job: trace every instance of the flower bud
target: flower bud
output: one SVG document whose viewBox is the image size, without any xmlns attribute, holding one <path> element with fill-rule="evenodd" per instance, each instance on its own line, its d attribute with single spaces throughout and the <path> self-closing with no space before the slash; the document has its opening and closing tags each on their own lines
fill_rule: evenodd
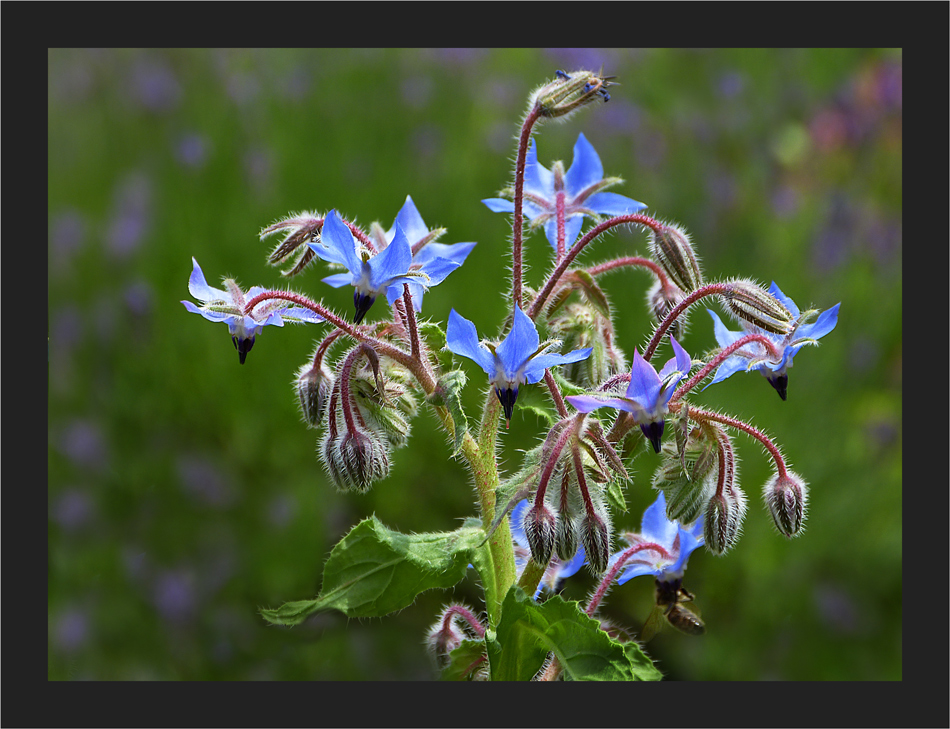
<svg viewBox="0 0 950 729">
<path fill-rule="evenodd" d="M 609 99 L 609 95 L 605 89 L 614 77 L 607 77 L 600 74 L 587 71 L 576 71 L 569 74 L 559 70 L 554 80 L 538 88 L 532 96 L 531 106 L 537 109 L 542 117 L 553 118 L 566 116 L 577 109 L 602 97 L 606 103 Z"/>
<path fill-rule="evenodd" d="M 402 448 L 408 441 L 411 430 L 409 419 L 418 413 L 418 403 L 414 393 L 408 388 L 406 372 L 401 368 L 387 367 L 382 373 L 379 382 L 364 376 L 368 373 L 362 372 L 353 378 L 352 385 L 355 403 L 366 425 L 384 436 L 392 449 Z M 378 390 L 381 383 L 383 391 Z"/>
<path fill-rule="evenodd" d="M 779 532 L 786 537 L 791 538 L 801 535 L 806 514 L 807 500 L 807 485 L 803 479 L 795 473 L 789 471 L 781 477 L 777 474 L 766 483 L 763 490 L 763 495 L 768 509 Z"/>
<path fill-rule="evenodd" d="M 789 310 L 765 289 L 748 280 L 729 281 L 729 292 L 721 294 L 722 301 L 732 315 L 739 319 L 744 320 L 766 331 L 781 335 L 786 335 L 794 323 L 795 318 Z"/>
<path fill-rule="evenodd" d="M 333 375 L 326 366 L 321 363 L 320 367 L 315 367 L 311 364 L 304 365 L 298 372 L 296 386 L 301 412 L 305 421 L 311 427 L 317 427 L 321 422 L 326 410 L 326 403 L 331 391 L 333 380 Z"/>
<path fill-rule="evenodd" d="M 286 276 L 292 276 L 301 271 L 316 256 L 308 244 L 319 240 L 325 217 L 313 212 L 302 212 L 280 220 L 262 230 L 258 236 L 262 239 L 280 231 L 284 233 L 284 237 L 269 256 L 268 261 L 271 265 L 281 265 L 289 260 L 292 264 L 290 268 L 281 272 Z"/>
<path fill-rule="evenodd" d="M 581 521 L 580 529 L 582 542 L 587 556 L 587 560 L 592 572 L 599 575 L 606 570 L 610 556 L 611 540 L 611 533 L 608 516 L 606 510 L 602 510 L 604 516 L 594 513 L 588 513 Z"/>
<path fill-rule="evenodd" d="M 746 510 L 746 501 L 744 493 L 738 486 L 734 486 L 730 489 L 724 489 L 723 493 L 714 495 L 707 504 L 704 525 L 704 536 L 705 546 L 716 555 L 724 554 L 735 545 L 739 537 Z"/>
<path fill-rule="evenodd" d="M 473 640 L 475 635 L 481 636 L 484 632 L 484 628 L 478 619 L 468 607 L 462 604 L 445 605 L 438 619 L 428 631 L 425 642 L 428 649 L 435 659 L 440 669 L 445 667 L 449 664 L 451 652 L 460 646 L 464 640 Z"/>
<path fill-rule="evenodd" d="M 560 340 L 562 351 L 571 351 L 579 349 L 592 348 L 590 356 L 577 362 L 561 365 L 561 374 L 570 381 L 582 387 L 593 388 L 616 374 L 628 370 L 623 352 L 614 343 L 614 333 L 611 321 L 590 304 L 572 303 L 565 306 L 563 310 L 549 320 L 548 325 L 550 335 Z"/>
<path fill-rule="evenodd" d="M 652 257 L 661 266 L 672 281 L 684 292 L 688 294 L 700 287 L 703 283 L 703 276 L 696 256 L 687 233 L 681 227 L 669 224 L 661 224 L 659 230 L 651 230 L 649 246 Z"/>
<path fill-rule="evenodd" d="M 718 465 L 716 442 L 708 438 L 703 430 L 695 429 L 682 445 L 666 442 L 661 449 L 663 459 L 660 466 L 654 473 L 652 484 L 654 488 L 664 492 L 667 518 L 672 521 L 677 520 L 685 524 L 696 520 L 715 490 Z"/>
<path fill-rule="evenodd" d="M 540 565 L 546 566 L 550 560 L 554 547 L 555 542 L 557 517 L 544 503 L 530 507 L 525 513 L 523 527 L 531 552 L 533 561 Z"/>
<path fill-rule="evenodd" d="M 658 280 L 649 290 L 647 294 L 647 305 L 656 324 L 662 323 L 673 309 L 683 301 L 685 294 L 678 287 L 671 285 L 664 288 Z M 681 339 L 686 332 L 688 321 L 688 311 L 683 311 L 672 323 L 667 332 L 676 339 Z"/>
<path fill-rule="evenodd" d="M 368 491 L 373 483 L 383 479 L 388 475 L 390 466 L 388 446 L 378 434 L 357 428 L 352 430 L 344 429 L 334 437 L 325 436 L 320 445 L 320 455 L 328 474 L 336 487 L 343 491 L 354 490 L 364 493 Z"/>
<path fill-rule="evenodd" d="M 576 555 L 579 545 L 577 520 L 563 513 L 558 517 L 555 533 L 555 551 L 559 559 L 565 562 L 569 561 Z"/>
</svg>

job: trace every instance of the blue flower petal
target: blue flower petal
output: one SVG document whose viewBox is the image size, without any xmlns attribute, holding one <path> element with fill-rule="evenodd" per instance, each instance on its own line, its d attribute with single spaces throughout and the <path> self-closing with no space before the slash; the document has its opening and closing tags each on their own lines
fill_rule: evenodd
<svg viewBox="0 0 950 729">
<path fill-rule="evenodd" d="M 481 202 L 487 206 L 492 212 L 509 213 L 514 213 L 514 202 L 510 200 L 499 198 L 492 198 L 490 199 L 483 199 Z"/>
<path fill-rule="evenodd" d="M 532 139 L 526 157 L 526 161 L 524 185 L 524 191 L 542 198 L 549 198 L 554 188 L 554 178 L 552 172 L 538 163 L 537 152 L 537 147 L 534 139 Z"/>
<path fill-rule="evenodd" d="M 795 333 L 795 339 L 805 338 L 818 339 L 829 333 L 836 327 L 840 302 L 831 308 L 821 313 L 813 323 L 800 327 Z"/>
<path fill-rule="evenodd" d="M 335 210 L 331 210 L 326 216 L 319 241 L 311 241 L 308 245 L 319 258 L 326 261 L 343 265 L 355 276 L 360 276 L 362 271 L 362 260 L 357 256 L 355 240 L 351 231 L 341 220 Z"/>
<path fill-rule="evenodd" d="M 394 236 L 396 226 L 401 227 L 405 235 L 411 246 L 418 242 L 427 235 L 429 234 L 429 230 L 426 226 L 411 197 L 407 195 L 406 200 L 396 217 L 393 227 L 387 233 L 387 239 L 391 241 Z"/>
<path fill-rule="evenodd" d="M 409 270 L 412 260 L 412 253 L 405 234 L 400 226 L 396 224 L 396 230 L 393 240 L 388 246 L 376 255 L 369 259 L 370 275 L 369 286 L 372 291 L 377 293 L 391 283 L 395 283 L 394 279 L 402 278 Z"/>
<path fill-rule="evenodd" d="M 569 249 L 576 241 L 584 222 L 584 215 L 576 214 L 568 217 L 565 223 L 565 249 Z M 557 248 L 557 222 L 556 218 L 552 218 L 544 224 L 545 235 L 552 246 L 556 251 Z"/>
<path fill-rule="evenodd" d="M 574 395 L 565 397 L 578 411 L 588 413 L 603 407 L 608 407 L 629 412 L 634 412 L 636 408 L 631 402 L 623 398 L 609 397 L 598 397 L 586 395 Z"/>
<path fill-rule="evenodd" d="M 455 354 L 470 359 L 480 366 L 491 379 L 496 375 L 495 359 L 492 353 L 480 343 L 474 324 L 457 313 L 453 308 L 450 312 L 449 319 L 446 330 L 446 347 Z"/>
<path fill-rule="evenodd" d="M 655 407 L 662 383 L 655 369 L 635 350 L 631 370 L 631 380 L 626 392 L 628 398 L 635 401 L 649 414 Z"/>
<path fill-rule="evenodd" d="M 592 185 L 599 182 L 603 179 L 603 167 L 599 156 L 582 132 L 574 145 L 574 157 L 570 168 L 565 175 L 565 188 L 573 197 Z"/>
<path fill-rule="evenodd" d="M 647 208 L 645 204 L 619 194 L 610 192 L 600 192 L 594 194 L 584 202 L 584 206 L 596 213 L 605 216 L 618 216 L 636 213 Z"/>
<path fill-rule="evenodd" d="M 776 283 L 773 280 L 768 292 L 771 294 L 777 299 L 791 312 L 794 317 L 799 317 L 800 312 L 796 304 L 780 290 Z"/>
<path fill-rule="evenodd" d="M 669 520 L 666 513 L 666 504 L 664 492 L 659 492 L 657 499 L 645 510 L 641 523 L 641 535 L 645 540 L 655 542 L 659 544 L 669 551 L 673 546 L 679 527 L 677 522 Z"/>
<path fill-rule="evenodd" d="M 531 359 L 525 368 L 524 373 L 525 381 L 529 384 L 534 384 L 542 378 L 546 369 L 557 365 L 574 363 L 588 358 L 592 352 L 592 348 L 586 348 L 575 350 L 566 354 L 551 353 L 540 355 Z"/>
<path fill-rule="evenodd" d="M 503 366 L 505 375 L 509 380 L 515 381 L 523 374 L 522 370 L 528 359 L 538 351 L 540 341 L 538 333 L 533 321 L 516 306 L 514 312 L 512 327 L 505 339 L 496 349 L 496 354 Z"/>
</svg>

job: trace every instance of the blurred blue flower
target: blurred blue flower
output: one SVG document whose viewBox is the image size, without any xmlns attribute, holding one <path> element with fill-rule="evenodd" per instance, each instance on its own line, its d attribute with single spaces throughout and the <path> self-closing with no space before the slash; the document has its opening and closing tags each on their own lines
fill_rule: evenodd
<svg viewBox="0 0 950 729">
<path fill-rule="evenodd" d="M 506 420 L 510 422 L 519 387 L 522 383 L 534 384 L 540 380 L 548 367 L 576 362 L 585 359 L 590 355 L 592 348 L 575 350 L 565 355 L 550 353 L 545 351 L 556 343 L 550 342 L 541 347 L 537 330 L 533 321 L 516 306 L 511 330 L 502 342 L 496 346 L 480 342 L 474 324 L 451 310 L 446 331 L 446 347 L 455 354 L 470 359 L 478 364 L 487 374 L 503 407 Z"/>
<path fill-rule="evenodd" d="M 274 299 L 267 301 L 256 307 L 253 315 L 245 314 L 246 303 L 266 290 L 256 285 L 244 293 L 232 279 L 223 280 L 227 291 L 209 287 L 197 261 L 193 258 L 193 270 L 189 280 L 189 292 L 203 304 L 200 308 L 187 300 L 181 302 L 190 312 L 199 314 L 210 321 L 227 323 L 235 347 L 238 351 L 241 364 L 245 362 L 246 355 L 251 349 L 257 336 L 266 325 L 284 326 L 284 320 L 296 323 L 317 323 L 323 321 L 322 317 L 307 309 L 290 305 L 284 300 Z"/>
<path fill-rule="evenodd" d="M 413 258 L 411 248 L 405 233 L 397 221 L 392 239 L 387 246 L 375 254 L 364 248 L 357 249 L 357 242 L 351 231 L 333 209 L 326 215 L 320 238 L 309 242 L 310 247 L 318 257 L 326 261 L 344 266 L 348 272 L 329 276 L 322 281 L 336 288 L 350 284 L 354 287 L 355 323 L 359 324 L 378 296 L 385 292 L 388 300 L 393 301 L 402 294 L 402 283 L 416 283 L 422 288 L 440 283 L 459 263 L 437 258 L 428 264 L 427 270 L 413 269 Z"/>
<path fill-rule="evenodd" d="M 524 214 L 532 223 L 532 227 L 543 225 L 547 239 L 557 251 L 557 200 L 559 193 L 564 195 L 565 236 L 564 247 L 569 249 L 576 240 L 582 226 L 585 215 L 596 219 L 599 215 L 616 216 L 635 213 L 643 209 L 646 205 L 615 193 L 602 191 L 623 181 L 618 177 L 604 178 L 603 166 L 597 153 L 584 135 L 580 134 L 574 148 L 574 158 L 570 168 L 565 174 L 559 161 L 549 170 L 537 162 L 536 142 L 532 139 L 527 153 L 524 186 Z M 514 213 L 514 202 L 501 198 L 489 198 L 481 201 L 493 212 Z"/>
<path fill-rule="evenodd" d="M 461 265 L 477 243 L 467 242 L 452 244 L 443 244 L 434 242 L 445 230 L 440 228 L 431 230 L 426 226 L 411 197 L 407 196 L 406 201 L 397 216 L 393 226 L 386 234 L 387 246 L 393 243 L 398 227 L 402 229 L 412 252 L 411 271 L 418 271 L 424 274 L 427 280 L 425 286 L 417 280 L 408 281 L 414 309 L 421 312 L 423 295 L 426 287 L 439 284 L 453 271 Z M 387 300 L 391 304 L 403 294 L 402 284 L 387 287 Z"/>
<path fill-rule="evenodd" d="M 586 560 L 586 555 L 582 545 L 570 561 L 562 561 L 557 555 L 553 555 L 534 595 L 534 600 L 538 598 L 543 589 L 553 593 L 557 591 L 560 581 L 575 574 L 584 564 Z M 530 546 L 525 532 L 523 523 L 526 510 L 531 506 L 528 500 L 522 500 L 513 509 L 510 516 L 510 526 L 514 544 L 516 572 L 519 578 L 531 556 Z"/>
<path fill-rule="evenodd" d="M 566 398 L 577 410 L 587 413 L 602 407 L 610 407 L 630 413 L 658 454 L 669 402 L 676 386 L 688 373 L 691 367 L 691 358 L 675 339 L 670 337 L 675 356 L 667 361 L 659 373 L 635 349 L 629 384 L 624 397 L 614 397 L 583 395 L 570 396 Z"/>
<path fill-rule="evenodd" d="M 644 511 L 640 533 L 629 532 L 621 536 L 630 546 L 611 555 L 608 570 L 626 555 L 625 566 L 616 579 L 617 584 L 623 584 L 630 579 L 644 575 L 652 575 L 662 582 L 672 582 L 682 579 L 690 554 L 704 544 L 702 519 L 697 519 L 691 526 L 684 526 L 677 521 L 667 519 L 664 493 L 660 492 L 655 502 Z"/>
<path fill-rule="evenodd" d="M 709 385 L 721 382 L 737 372 L 757 369 L 777 391 L 782 400 L 786 400 L 788 379 L 787 369 L 792 366 L 795 354 L 805 345 L 816 345 L 819 339 L 832 331 L 836 326 L 840 303 L 819 315 L 812 323 L 808 322 L 818 311 L 812 310 L 801 313 L 795 302 L 785 295 L 773 281 L 768 291 L 787 308 L 796 319 L 794 327 L 784 336 L 768 332 L 743 321 L 744 331 L 729 331 L 716 313 L 707 310 L 713 319 L 716 339 L 720 347 L 725 347 L 750 333 L 763 334 L 771 339 L 782 353 L 781 359 L 777 362 L 770 361 L 764 347 L 756 343 L 743 347 L 725 360 L 719 367 Z"/>
</svg>

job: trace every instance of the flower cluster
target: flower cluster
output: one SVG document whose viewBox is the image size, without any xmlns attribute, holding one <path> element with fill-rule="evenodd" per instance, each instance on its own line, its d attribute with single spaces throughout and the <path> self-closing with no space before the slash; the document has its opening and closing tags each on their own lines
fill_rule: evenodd
<svg viewBox="0 0 950 729">
<path fill-rule="evenodd" d="M 409 443 L 412 418 L 429 407 L 473 477 L 479 514 L 451 533 L 399 534 L 372 517 L 355 526 L 334 549 L 324 571 L 323 591 L 317 600 L 293 602 L 263 613 L 273 623 L 294 624 L 329 606 L 355 618 L 377 616 L 405 608 L 424 590 L 449 588 L 474 566 L 484 593 L 484 618 L 460 602 L 448 605 L 425 639 L 445 676 L 457 678 L 556 678 L 565 668 L 575 677 L 646 677 L 639 646 L 620 644 L 624 630 L 592 620 L 611 587 L 648 574 L 656 583 L 656 608 L 639 635 L 645 643 L 661 618 L 694 636 L 706 627 L 684 604 L 694 599 L 682 584 L 688 560 L 701 547 L 719 556 L 736 546 L 747 510 L 733 437 L 739 432 L 760 442 L 774 466 L 761 495 L 778 533 L 790 539 L 803 532 L 808 496 L 806 481 L 789 467 L 776 442 L 741 418 L 703 408 L 694 400 L 699 384 L 715 385 L 739 371 L 758 370 L 786 400 L 789 369 L 802 346 L 815 344 L 836 327 L 840 303 L 825 312 L 803 311 L 773 283 L 768 290 L 748 279 L 709 280 L 700 267 L 694 242 L 682 226 L 647 216 L 644 203 L 608 190 L 623 180 L 606 176 L 600 157 L 584 134 L 578 134 L 571 164 L 541 165 L 534 136 L 539 125 L 609 98 L 610 76 L 583 70 L 557 73 L 531 95 L 520 134 L 512 183 L 498 197 L 481 200 L 490 211 L 513 215 L 510 289 L 500 338 L 482 338 L 475 324 L 452 308 L 420 318 L 425 294 L 464 264 L 476 243 L 441 243 L 445 229 L 428 227 L 409 195 L 390 226 L 360 227 L 337 211 L 293 213 L 260 230 L 259 238 L 280 237 L 268 260 L 290 278 L 319 265 L 329 269 L 322 282 L 335 289 L 353 287 L 352 322 L 305 294 L 254 286 L 246 291 L 227 278 L 223 290 L 210 287 L 195 259 L 187 288 L 200 305 L 182 301 L 188 311 L 227 325 L 242 364 L 263 327 L 288 322 L 326 324 L 294 383 L 304 422 L 317 431 L 317 452 L 330 483 L 350 494 L 362 494 L 388 477 L 395 452 Z M 638 268 L 651 275 L 646 302 L 656 327 L 628 361 L 613 327 L 618 313 L 600 282 L 605 273 Z M 529 407 L 546 429 L 508 475 L 498 458 L 498 440 L 510 426 L 521 387 L 544 383 L 533 391 Z M 682 345 L 690 310 L 704 300 L 716 300 L 743 328 L 733 332 L 710 310 L 718 348 L 694 359 Z M 643 513 L 639 532 L 614 527 L 626 508 L 625 492 L 646 482 L 631 477 L 629 461 L 645 450 L 657 498 Z M 613 228 L 646 232 L 645 254 L 633 252 L 589 266 L 582 256 Z M 524 282 L 524 238 L 543 229 L 552 265 L 537 288 Z M 556 596 L 566 581 L 585 565 L 598 582 L 585 609 Z M 469 379 L 460 358 L 474 362 L 488 382 L 479 420 L 467 414 L 463 390 Z M 569 650 L 559 650 L 560 629 L 546 629 L 564 620 L 572 622 Z M 655 353 L 668 342 L 673 354 L 660 366 L 652 364 Z M 370 309 L 383 296 L 390 307 L 367 320 Z"/>
</svg>

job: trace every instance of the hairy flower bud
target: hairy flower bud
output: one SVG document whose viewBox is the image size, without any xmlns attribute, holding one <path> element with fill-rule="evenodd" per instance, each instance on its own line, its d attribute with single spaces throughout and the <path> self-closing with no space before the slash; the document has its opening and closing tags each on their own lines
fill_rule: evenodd
<svg viewBox="0 0 950 729">
<path fill-rule="evenodd" d="M 807 483 L 797 474 L 789 471 L 783 476 L 776 474 L 763 487 L 763 496 L 767 507 L 779 532 L 786 537 L 791 538 L 801 535 L 806 514 L 807 500 Z"/>
<path fill-rule="evenodd" d="M 559 559 L 565 562 L 570 561 L 576 554 L 579 546 L 579 542 L 577 520 L 562 512 L 557 521 L 555 533 L 555 551 Z"/>
<path fill-rule="evenodd" d="M 580 526 L 581 538 L 591 570 L 596 574 L 601 574 L 606 570 L 611 552 L 611 532 L 608 513 L 605 509 L 601 509 L 602 515 L 595 512 L 586 514 L 582 520 Z"/>
<path fill-rule="evenodd" d="M 722 301 L 731 314 L 738 319 L 747 321 L 763 330 L 781 335 L 787 334 L 793 325 L 795 318 L 793 314 L 769 292 L 760 286 L 748 280 L 736 280 L 728 282 L 729 292 L 721 294 Z"/>
<path fill-rule="evenodd" d="M 326 408 L 326 402 L 329 397 L 333 382 L 333 375 L 326 366 L 321 363 L 320 367 L 315 367 L 311 364 L 306 364 L 300 369 L 295 383 L 302 416 L 309 427 L 316 427 L 322 422 Z"/>
<path fill-rule="evenodd" d="M 593 388 L 613 376 L 626 370 L 627 366 L 623 352 L 614 344 L 614 332 L 612 322 L 592 305 L 581 303 L 571 303 L 548 321 L 549 333 L 560 340 L 563 351 L 591 348 L 591 355 L 583 360 L 562 365 L 561 372 L 566 379 L 582 387 Z"/>
<path fill-rule="evenodd" d="M 533 559 L 539 565 L 546 566 L 550 560 L 554 547 L 555 541 L 557 516 L 544 503 L 532 506 L 525 514 L 523 526 Z"/>
<path fill-rule="evenodd" d="M 704 539 L 706 547 L 716 555 L 724 554 L 735 545 L 739 537 L 746 510 L 746 501 L 744 493 L 738 486 L 734 486 L 730 489 L 726 489 L 720 494 L 715 494 L 709 501 L 706 508 L 704 526 Z"/>
<path fill-rule="evenodd" d="M 605 89 L 614 77 L 586 71 L 575 71 L 569 74 L 558 70 L 554 80 L 538 88 L 533 94 L 531 100 L 531 108 L 537 108 L 541 116 L 547 118 L 564 117 L 579 108 L 601 98 L 606 102 L 610 97 Z"/>
<path fill-rule="evenodd" d="M 292 265 L 281 273 L 286 276 L 292 276 L 303 270 L 314 258 L 315 254 L 308 244 L 319 240 L 325 217 L 318 213 L 309 211 L 290 215 L 261 230 L 259 236 L 262 240 L 270 235 L 280 232 L 285 235 L 268 257 L 268 262 L 272 265 L 281 265 L 289 261 Z"/>
<path fill-rule="evenodd" d="M 410 419 L 418 413 L 418 401 L 408 385 L 408 377 L 402 368 L 388 367 L 383 370 L 379 380 L 371 379 L 366 372 L 361 373 L 353 378 L 352 384 L 355 403 L 366 425 L 384 436 L 392 449 L 398 449 L 407 444 L 411 432 Z M 378 389 L 382 383 L 382 392 Z"/>
<path fill-rule="evenodd" d="M 471 609 L 462 604 L 453 604 L 445 606 L 436 622 L 432 625 L 427 634 L 425 642 L 428 649 L 435 659 L 440 668 L 445 668 L 449 664 L 451 652 L 460 646 L 464 640 L 471 640 L 482 637 L 484 633 L 484 628 Z"/>
<path fill-rule="evenodd" d="M 387 477 L 389 472 L 389 446 L 381 436 L 375 432 L 357 427 L 350 429 L 343 427 L 334 435 L 336 428 L 330 429 L 321 441 L 319 448 L 320 457 L 328 474 L 336 487 L 343 491 L 354 490 L 364 493 L 369 490 L 373 483 Z"/>
<path fill-rule="evenodd" d="M 649 290 L 647 294 L 647 305 L 656 324 L 663 322 L 672 310 L 684 300 L 686 294 L 673 284 L 664 288 L 658 280 Z M 688 321 L 688 312 L 684 311 L 673 321 L 668 330 L 669 334 L 675 338 L 680 339 L 686 332 Z"/>
<path fill-rule="evenodd" d="M 652 257 L 661 266 L 672 281 L 685 293 L 690 293 L 703 285 L 703 278 L 699 263 L 686 231 L 678 226 L 670 224 L 662 224 L 658 230 L 651 230 L 650 234 L 649 247 Z"/>
</svg>

